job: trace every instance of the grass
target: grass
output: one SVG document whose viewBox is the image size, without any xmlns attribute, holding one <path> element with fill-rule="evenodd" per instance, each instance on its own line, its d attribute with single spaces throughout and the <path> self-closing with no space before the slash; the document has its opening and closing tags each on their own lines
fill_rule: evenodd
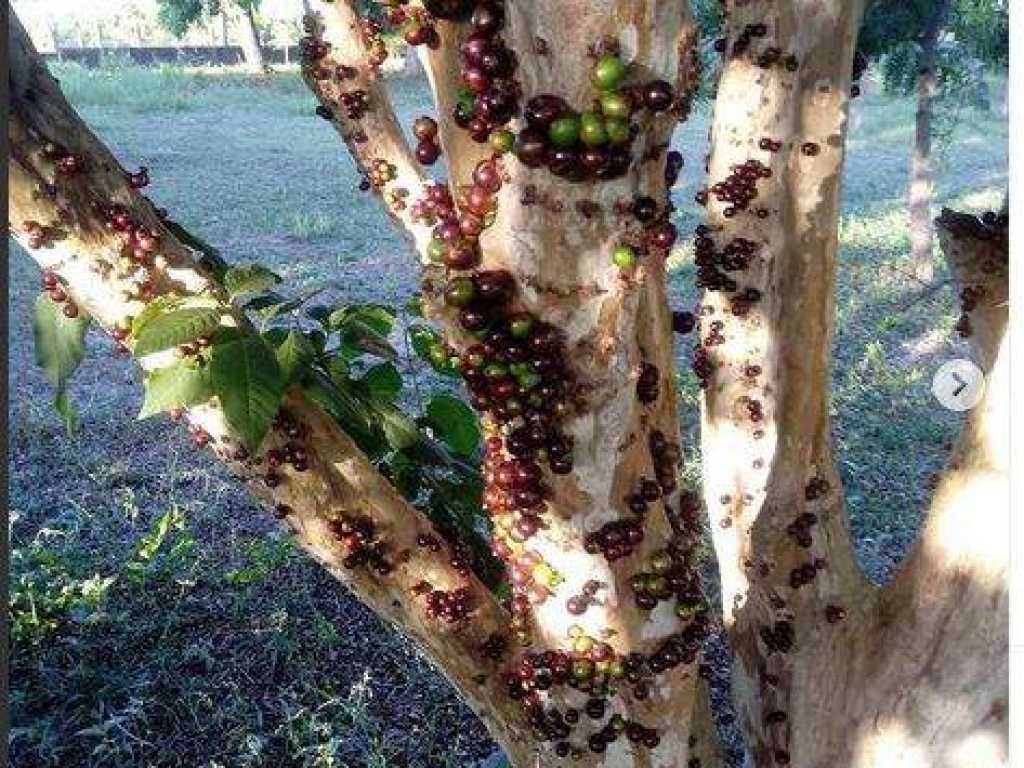
<svg viewBox="0 0 1024 768">
<path fill-rule="evenodd" d="M 140 396 L 133 367 L 93 333 L 89 357 L 71 386 L 85 430 L 70 440 L 49 406 L 49 390 L 33 363 L 28 319 L 39 276 L 27 259 L 15 254 L 10 264 L 11 504 L 12 764 L 20 766 L 376 766 L 468 766 L 492 749 L 484 731 L 439 675 L 407 644 L 276 533 L 231 477 L 190 448 L 185 435 L 160 419 L 135 422 Z M 331 127 L 313 116 L 313 102 L 294 71 L 256 80 L 228 71 L 109 69 L 96 72 L 65 65 L 57 72 L 70 98 L 128 167 L 149 166 L 154 200 L 237 261 L 258 260 L 284 273 L 297 292 L 326 279 L 341 283 L 349 299 L 403 304 L 418 288 L 416 262 L 373 201 L 356 190 L 357 176 Z M 860 555 L 872 577 L 885 578 L 913 538 L 927 497 L 928 477 L 939 468 L 962 418 L 937 408 L 929 394 L 931 371 L 965 349 L 951 334 L 957 299 L 948 285 L 927 293 L 909 277 L 905 199 L 913 125 L 913 102 L 874 95 L 855 102 L 844 185 L 833 398 L 834 434 Z M 997 205 L 1007 180 L 1007 125 L 997 116 L 968 111 L 937 167 L 936 202 L 979 210 Z M 705 151 L 708 116 L 705 109 L 679 130 L 676 140 L 688 162 L 676 196 L 681 231 L 691 231 L 702 211 L 692 201 Z M 687 369 L 688 344 L 680 344 L 681 417 L 687 433 L 687 475 L 699 476 L 695 378 Z M 678 307 L 698 300 L 685 244 L 672 259 L 671 290 Z M 431 108 L 420 83 L 398 80 L 393 90 L 403 125 Z"/>
</svg>

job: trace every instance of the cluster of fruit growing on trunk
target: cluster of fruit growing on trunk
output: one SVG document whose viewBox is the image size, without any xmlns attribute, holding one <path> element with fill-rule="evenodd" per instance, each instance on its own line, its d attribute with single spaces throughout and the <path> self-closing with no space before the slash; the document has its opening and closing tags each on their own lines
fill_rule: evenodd
<svg viewBox="0 0 1024 768">
<path fill-rule="evenodd" d="M 751 202 L 758 197 L 757 180 L 770 178 L 773 174 L 772 169 L 756 159 L 750 159 L 741 164 L 735 164 L 731 167 L 729 175 L 723 180 L 711 186 L 710 193 L 716 200 L 727 204 L 721 214 L 727 218 L 732 218 L 740 211 L 748 210 Z M 708 192 L 702 189 L 696 196 L 696 201 L 703 205 L 708 201 Z M 759 208 L 755 212 L 759 218 L 765 218 L 768 214 L 767 209 Z"/>
<path fill-rule="evenodd" d="M 615 205 L 615 212 L 621 214 L 631 214 L 641 225 L 639 233 L 623 232 L 622 241 L 615 245 L 612 251 L 611 262 L 625 274 L 629 273 L 636 264 L 639 256 L 654 254 L 666 257 L 677 240 L 678 230 L 669 218 L 675 209 L 670 200 L 660 209 L 656 200 L 648 195 L 638 196 L 629 203 L 619 201 Z M 682 157 L 678 152 L 670 151 L 666 157 L 666 185 L 670 187 L 675 181 L 682 166 Z M 652 401 L 657 398 L 657 393 L 653 392 Z"/>
<path fill-rule="evenodd" d="M 717 52 L 735 59 L 750 55 L 754 64 L 761 68 L 766 69 L 778 64 L 782 66 L 789 72 L 796 72 L 799 68 L 799 60 L 792 54 L 784 56 L 781 49 L 773 45 L 762 48 L 758 51 L 753 50 L 755 46 L 755 42 L 764 38 L 768 35 L 768 28 L 766 24 L 758 22 L 745 25 L 738 33 L 730 46 L 728 38 L 720 38 L 714 43 L 714 48 Z"/>
<path fill-rule="evenodd" d="M 141 166 L 139 170 L 136 172 L 128 174 L 129 185 L 134 189 L 141 189 L 149 185 L 150 179 L 148 169 L 146 166 Z"/>
<path fill-rule="evenodd" d="M 641 370 L 636 383 L 636 389 L 638 400 L 645 405 L 655 402 L 658 398 L 659 394 L 659 373 L 657 367 L 652 364 L 644 362 L 641 366 Z"/>
<path fill-rule="evenodd" d="M 462 84 L 453 113 L 454 123 L 468 132 L 471 138 L 478 143 L 485 143 L 514 117 L 518 111 L 522 88 L 514 78 L 517 63 L 515 55 L 505 44 L 500 34 L 506 20 L 502 4 L 489 1 L 474 3 L 468 20 L 471 32 L 460 47 L 461 67 L 460 76 Z"/>
<path fill-rule="evenodd" d="M 362 119 L 370 108 L 370 102 L 369 97 L 365 90 L 361 89 L 355 89 L 351 91 L 341 92 L 339 96 L 339 104 L 346 110 L 346 114 L 349 119 L 356 120 Z"/>
<path fill-rule="evenodd" d="M 441 150 L 438 140 L 438 127 L 436 121 L 427 116 L 421 116 L 414 122 L 413 131 L 418 141 L 415 151 L 417 159 L 422 165 L 429 166 L 434 164 L 440 156 Z"/>
<path fill-rule="evenodd" d="M 84 170 L 84 160 L 81 156 L 71 152 L 54 142 L 46 142 L 41 149 L 43 157 L 53 163 L 54 169 L 58 176 L 74 176 Z"/>
<path fill-rule="evenodd" d="M 546 167 L 555 175 L 570 181 L 605 180 L 619 178 L 627 172 L 632 160 L 630 148 L 639 128 L 630 119 L 643 109 L 652 114 L 664 113 L 673 106 L 675 99 L 672 86 L 665 80 L 625 85 L 628 69 L 616 51 L 608 51 L 599 57 L 592 71 L 592 81 L 598 92 L 590 109 L 579 112 L 557 95 L 543 94 L 533 97 L 526 103 L 523 116 L 527 126 L 516 136 L 514 151 L 518 159 L 530 168 Z"/>
<path fill-rule="evenodd" d="M 385 0 L 381 3 L 388 8 L 387 21 L 390 25 L 399 29 L 404 40 L 411 46 L 427 45 L 431 50 L 439 47 L 441 41 L 429 12 L 424 8 L 405 4 L 405 0 Z"/>
<path fill-rule="evenodd" d="M 79 310 L 76 304 L 69 296 L 63 284 L 57 274 L 50 270 L 45 270 L 42 274 L 42 287 L 52 301 L 57 304 L 63 304 L 62 313 L 70 319 L 76 318 L 79 314 Z"/>
<path fill-rule="evenodd" d="M 379 575 L 386 576 L 391 572 L 393 567 L 386 556 L 386 545 L 377 538 L 375 524 L 369 517 L 355 515 L 342 514 L 339 519 L 332 521 L 330 527 L 335 537 L 346 549 L 346 554 L 343 560 L 344 567 L 351 569 L 366 566 Z"/>
<path fill-rule="evenodd" d="M 362 17 L 359 22 L 362 39 L 367 51 L 367 59 L 371 66 L 377 67 L 384 63 L 388 54 L 386 45 L 383 35 L 383 28 L 379 22 L 368 17 Z"/>
<path fill-rule="evenodd" d="M 710 291 L 734 292 L 738 290 L 737 280 L 728 273 L 746 270 L 761 248 L 756 243 L 744 237 L 732 237 L 719 250 L 712 235 L 712 230 L 706 225 L 698 225 L 695 231 L 696 237 L 694 243 L 695 256 L 694 261 L 697 268 L 696 285 Z"/>
<path fill-rule="evenodd" d="M 806 548 L 810 548 L 812 544 L 812 528 L 818 523 L 818 518 L 816 514 L 812 512 L 803 512 L 792 522 L 786 527 L 786 533 L 800 546 Z"/>
<path fill-rule="evenodd" d="M 985 296 L 986 290 L 983 285 L 976 285 L 972 286 L 965 286 L 959 294 L 961 314 L 954 328 L 962 338 L 968 338 L 973 334 L 973 330 L 970 319 L 969 313 L 975 309 L 979 300 Z"/>
<path fill-rule="evenodd" d="M 28 220 L 22 223 L 21 231 L 28 236 L 27 244 L 32 249 L 38 249 L 51 246 L 58 233 L 54 228 L 43 225 L 36 221 L 32 220 Z"/>
<path fill-rule="evenodd" d="M 636 701 L 646 700 L 650 694 L 650 680 L 653 675 L 678 665 L 695 661 L 701 643 L 702 631 L 695 622 L 682 632 L 669 639 L 649 657 L 639 653 L 618 654 L 610 644 L 590 636 L 579 626 L 571 626 L 568 631 L 571 647 L 566 650 L 551 650 L 525 653 L 504 676 L 510 698 L 520 702 L 538 740 L 555 741 L 555 754 L 580 760 L 586 750 L 600 754 L 624 735 L 631 743 L 653 749 L 659 745 L 660 737 L 655 730 L 611 710 L 609 699 L 620 689 L 630 690 Z M 559 687 L 565 687 L 581 694 L 581 705 L 561 710 L 554 706 L 545 706 L 545 694 Z M 585 736 L 585 742 L 570 741 L 574 731 L 588 721 L 605 721 Z"/>
</svg>

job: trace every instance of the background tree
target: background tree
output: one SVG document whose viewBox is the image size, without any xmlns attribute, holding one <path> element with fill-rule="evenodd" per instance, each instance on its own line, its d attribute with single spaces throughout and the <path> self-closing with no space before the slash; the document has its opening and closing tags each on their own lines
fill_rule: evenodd
<svg viewBox="0 0 1024 768">
<path fill-rule="evenodd" d="M 955 127 L 956 113 L 963 103 L 987 106 L 987 86 L 983 78 L 983 66 L 1005 66 L 1008 61 L 1008 8 L 1003 0 L 877 0 L 868 7 L 861 35 L 860 49 L 868 58 L 881 60 L 884 87 L 891 92 L 907 94 L 916 93 L 918 104 L 916 116 L 909 197 L 911 255 L 914 271 L 919 280 L 931 281 L 934 276 L 934 241 L 932 224 L 933 184 L 933 141 L 937 133 L 947 134 Z M 944 105 L 948 114 L 942 115 L 947 125 L 939 129 L 936 105 Z M 943 41 L 943 34 L 953 34 L 952 40 Z"/>
<path fill-rule="evenodd" d="M 506 587 L 495 583 L 486 554 L 469 555 L 481 530 L 446 522 L 403 482 L 402 467 L 436 465 L 449 476 L 463 471 L 452 455 L 477 443 L 456 402 L 417 422 L 388 400 L 390 371 L 354 381 L 348 363 L 364 352 L 386 356 L 387 310 L 344 306 L 313 314 L 314 328 L 276 325 L 287 299 L 272 291 L 280 279 L 255 265 L 230 266 L 141 195 L 147 177 L 126 172 L 70 108 L 18 24 L 11 24 L 10 188 L 13 234 L 44 270 L 36 323 L 40 359 L 60 393 L 78 355 L 86 316 L 129 350 L 146 373 L 146 414 L 167 410 L 188 421 L 194 440 L 232 468 L 309 551 L 371 608 L 415 640 L 473 706 L 516 766 L 551 765 L 568 756 L 583 765 L 714 767 L 721 759 L 698 663 L 713 611 L 701 589 L 703 514 L 708 513 L 721 583 L 721 614 L 734 655 L 733 678 L 739 721 L 753 765 L 883 766 L 908 753 L 923 766 L 998 764 L 1006 753 L 1007 544 L 1006 215 L 942 217 L 948 255 L 962 282 L 975 356 L 990 376 L 986 397 L 972 413 L 937 490 L 921 540 L 892 584 L 870 585 L 855 560 L 829 438 L 829 380 L 840 191 L 848 99 L 862 6 L 846 0 L 727 4 L 704 202 L 709 211 L 693 242 L 703 301 L 697 314 L 668 308 L 665 259 L 677 239 L 668 192 L 681 168 L 667 141 L 698 89 L 699 33 L 679 2 L 609 0 L 589 6 L 567 27 L 564 4 L 546 0 L 508 6 L 440 0 L 388 15 L 419 39 L 439 115 L 416 121 L 414 149 L 397 123 L 378 68 L 386 54 L 378 25 L 361 19 L 348 2 L 315 2 L 307 21 L 303 74 L 372 189 L 424 263 L 422 311 L 444 332 L 422 346 L 437 369 L 462 375 L 482 420 L 483 499 L 495 557 L 505 565 Z M 705 388 L 702 433 L 703 488 L 682 487 L 671 331 L 698 332 L 693 365 Z M 449 179 L 433 180 L 423 171 L 445 152 Z"/>
<path fill-rule="evenodd" d="M 233 8 L 240 16 L 241 45 L 246 64 L 253 72 L 262 72 L 266 70 L 255 15 L 259 7 L 259 0 L 160 0 L 159 21 L 172 33 L 180 37 L 192 26 L 203 23 L 219 15 L 222 17 L 222 23 L 226 25 L 229 8 Z"/>
</svg>

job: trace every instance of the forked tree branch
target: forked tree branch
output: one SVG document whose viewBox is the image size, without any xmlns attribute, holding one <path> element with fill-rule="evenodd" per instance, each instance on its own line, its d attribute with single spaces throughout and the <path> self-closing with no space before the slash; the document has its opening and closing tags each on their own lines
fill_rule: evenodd
<svg viewBox="0 0 1024 768">
<path fill-rule="evenodd" d="M 559 330 L 566 346 L 551 361 L 572 370 L 562 427 L 573 446 L 573 472 L 545 477 L 546 507 L 540 528 L 512 548 L 511 569 L 521 574 L 528 554 L 558 572 L 549 596 L 533 599 L 519 610 L 534 643 L 520 657 L 574 654 L 574 631 L 603 641 L 615 657 L 655 658 L 652 685 L 620 686 L 608 709 L 659 736 L 646 748 L 621 742 L 588 749 L 585 722 L 560 744 L 538 744 L 541 765 L 552 763 L 570 746 L 584 764 L 676 766 L 717 764 L 716 737 L 705 708 L 694 703 L 706 694 L 695 677 L 698 649 L 668 650 L 685 637 L 686 621 L 673 614 L 668 602 L 653 612 L 634 601 L 634 577 L 654 556 L 663 558 L 672 533 L 663 505 L 673 514 L 682 504 L 673 466 L 654 466 L 650 438 L 657 436 L 678 457 L 678 421 L 673 374 L 671 319 L 666 300 L 664 257 L 676 236 L 664 207 L 667 145 L 676 121 L 684 117 L 696 80 L 697 29 L 683 3 L 601 0 L 569 20 L 565 3 L 544 1 L 502 4 L 501 45 L 515 56 L 515 76 L 501 78 L 517 92 L 518 112 L 531 97 L 556 95 L 577 110 L 595 109 L 594 66 L 602 52 L 619 51 L 630 68 L 629 81 L 636 89 L 653 80 L 676 79 L 679 110 L 637 110 L 631 117 L 634 138 L 628 171 L 602 182 L 576 184 L 518 160 L 512 153 L 498 156 L 488 142 L 476 140 L 452 117 L 463 82 L 461 49 L 472 24 L 429 19 L 439 44 L 420 49 L 437 107 L 438 136 L 446 154 L 452 196 L 458 201 L 481 161 L 493 162 L 501 177 L 486 226 L 477 234 L 468 234 L 483 270 L 500 270 L 515 281 L 514 310 Z M 663 498 L 654 499 L 643 523 L 645 539 L 630 558 L 614 563 L 592 548 L 595 532 L 630 519 L 625 501 L 644 480 L 667 475 Z M 640 195 L 657 202 L 657 225 L 670 242 L 627 275 L 611 262 L 611 251 L 623 237 L 640 244 L 648 235 L 628 211 Z M 444 305 L 442 293 L 449 279 L 465 279 L 466 264 L 430 270 L 425 281 L 425 301 L 457 350 L 478 343 L 460 325 L 460 312 Z M 542 695 L 545 711 L 557 714 L 583 705 L 580 692 L 553 687 Z M 636 379 L 645 368 L 661 381 L 655 404 L 639 402 Z M 516 510 L 491 509 L 504 545 Z M 485 431 L 500 447 L 511 428 L 485 415 Z M 599 589 L 600 597 L 582 611 L 566 610 L 586 589 Z M 351 1 L 340 10 L 349 31 L 357 29 Z M 325 77 L 309 79 L 318 95 L 325 91 Z M 391 107 L 380 101 L 361 117 L 364 124 L 374 109 Z M 507 127 L 518 131 L 522 124 L 515 117 Z M 322 102 L 337 113 L 333 96 Z M 532 704 L 542 724 L 548 715 Z M 458 214 L 474 207 L 460 204 Z M 331 26 L 323 7 L 324 27 Z"/>
<path fill-rule="evenodd" d="M 418 254 L 423 258 L 430 236 L 430 227 L 414 220 L 411 214 L 411 203 L 429 180 L 418 163 L 398 121 L 391 98 L 375 58 L 380 55 L 384 42 L 378 41 L 376 45 L 352 3 L 347 0 L 328 1 L 312 0 L 312 11 L 303 18 L 308 36 L 304 41 L 302 76 L 320 103 L 319 112 L 329 119 L 342 138 L 364 177 L 363 187 L 368 185 L 380 199 L 386 211 L 412 241 Z"/>
<path fill-rule="evenodd" d="M 993 212 L 982 218 L 945 209 L 935 223 L 943 251 L 960 288 L 965 319 L 959 326 L 969 341 L 970 357 L 985 374 L 983 398 L 971 409 L 938 484 L 919 539 L 893 582 L 883 590 L 875 625 L 869 630 L 875 662 L 865 669 L 866 685 L 879 684 L 897 692 L 864 751 L 878 758 L 894 747 L 886 730 L 913 723 L 913 738 L 934 766 L 1003 765 L 1007 758 L 1009 558 L 1010 390 L 1008 340 L 1008 219 Z M 979 384 L 967 378 L 968 398 Z"/>
<path fill-rule="evenodd" d="M 397 624 L 444 672 L 511 755 L 527 750 L 528 727 L 505 695 L 494 638 L 507 636 L 507 616 L 479 580 L 454 565 L 446 548 L 423 546 L 419 537 L 433 532 L 431 521 L 405 501 L 331 418 L 294 388 L 281 406 L 292 432 L 276 428 L 262 444 L 264 453 L 300 436 L 309 467 L 301 473 L 283 465 L 277 469 L 279 483 L 268 485 L 266 453 L 250 457 L 239 451 L 240 439 L 232 433 L 216 400 L 189 409 L 186 416 L 198 441 L 206 445 L 294 532 L 297 542 L 377 614 Z M 161 296 L 205 296 L 220 302 L 226 316 L 242 329 L 249 329 L 244 315 L 229 302 L 210 272 L 164 223 L 150 202 L 129 184 L 129 175 L 66 101 L 13 13 L 10 27 L 9 184 L 11 233 L 46 273 L 57 277 L 63 290 L 106 331 L 120 336 L 151 299 Z M 345 519 L 368 519 L 386 545 L 391 567 L 385 573 L 344 564 L 351 550 L 339 540 L 338 525 Z M 110 224 L 110 207 L 158 240 L 159 249 L 147 270 L 126 265 L 126 237 Z M 421 585 L 448 592 L 465 589 L 471 620 L 449 623 L 430 614 Z M 169 353 L 157 353 L 138 360 L 146 371 L 166 364 Z"/>
</svg>

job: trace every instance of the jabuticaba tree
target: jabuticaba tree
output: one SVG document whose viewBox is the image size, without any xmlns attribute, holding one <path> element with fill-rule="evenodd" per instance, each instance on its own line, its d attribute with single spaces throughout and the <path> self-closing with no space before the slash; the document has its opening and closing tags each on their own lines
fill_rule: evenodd
<svg viewBox="0 0 1024 768">
<path fill-rule="evenodd" d="M 670 193 L 683 162 L 668 146 L 675 124 L 686 119 L 697 84 L 699 34 L 684 1 L 596 2 L 431 0 L 390 6 L 383 22 L 360 17 L 352 2 L 314 2 L 306 19 L 302 74 L 359 166 L 361 187 L 377 197 L 423 262 L 423 310 L 444 333 L 437 361 L 460 375 L 483 427 L 483 503 L 511 589 L 500 599 L 457 557 L 456 545 L 398 493 L 307 388 L 270 374 L 264 342 L 223 286 L 223 270 L 139 192 L 147 178 L 124 171 L 68 105 L 16 21 L 11 26 L 11 232 L 42 267 L 48 299 L 87 313 L 137 359 L 151 383 L 184 350 L 216 373 L 230 365 L 274 381 L 256 405 L 269 428 L 240 417 L 233 390 L 189 389 L 188 402 L 165 402 L 188 421 L 194 438 L 237 472 L 306 548 L 365 603 L 413 639 L 475 709 L 515 765 L 708 767 L 723 763 L 699 669 L 704 636 L 719 609 L 734 653 L 734 698 L 753 766 L 960 766 L 997 763 L 1007 748 L 1007 586 L 1006 217 L 945 213 L 938 223 L 946 252 L 963 286 L 964 332 L 989 379 L 986 397 L 967 419 L 918 544 L 891 585 L 873 586 L 857 567 L 829 439 L 828 400 L 841 169 L 861 2 L 832 0 L 728 2 L 705 191 L 707 220 L 694 235 L 701 306 L 669 307 L 665 260 L 677 239 Z M 421 53 L 438 109 L 415 120 L 407 141 L 382 80 L 383 25 L 393 25 Z M 673 332 L 689 337 L 704 392 L 702 434 L 703 488 L 681 485 Z M 721 577 L 722 607 L 708 605 L 702 585 L 702 529 L 709 518 Z M 427 173 L 443 156 L 448 179 Z"/>
</svg>

